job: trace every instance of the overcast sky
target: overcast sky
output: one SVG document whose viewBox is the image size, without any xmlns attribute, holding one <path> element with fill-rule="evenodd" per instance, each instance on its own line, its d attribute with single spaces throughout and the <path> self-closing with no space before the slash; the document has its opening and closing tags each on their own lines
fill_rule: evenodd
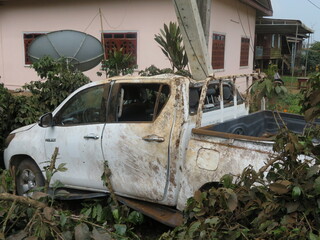
<svg viewBox="0 0 320 240">
<path fill-rule="evenodd" d="M 273 9 L 273 14 L 272 18 L 289 19 L 299 20 L 303 23 L 308 27 L 314 30 L 314 34 L 311 38 L 312 41 L 320 41 L 320 0 L 271 0 Z"/>
</svg>

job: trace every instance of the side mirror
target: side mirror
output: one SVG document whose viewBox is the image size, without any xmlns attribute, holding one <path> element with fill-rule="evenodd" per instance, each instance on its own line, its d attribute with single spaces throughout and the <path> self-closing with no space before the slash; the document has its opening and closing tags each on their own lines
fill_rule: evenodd
<svg viewBox="0 0 320 240">
<path fill-rule="evenodd" d="M 49 113 L 47 113 L 41 116 L 39 120 L 39 126 L 44 127 L 44 128 L 53 126 L 53 116 L 51 112 Z"/>
</svg>

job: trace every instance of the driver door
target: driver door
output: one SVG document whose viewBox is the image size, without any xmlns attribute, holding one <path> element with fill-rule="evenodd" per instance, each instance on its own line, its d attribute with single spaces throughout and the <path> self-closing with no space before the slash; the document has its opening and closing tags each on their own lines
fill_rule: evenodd
<svg viewBox="0 0 320 240">
<path fill-rule="evenodd" d="M 62 163 L 66 164 L 67 172 L 58 172 L 54 174 L 52 181 L 58 180 L 63 183 L 65 187 L 71 187 L 81 189 L 105 189 L 102 182 L 101 177 L 103 170 L 104 160 L 101 147 L 102 134 L 106 119 L 106 105 L 109 88 L 107 83 L 102 85 L 94 86 L 83 90 L 74 95 L 70 100 L 63 105 L 57 113 L 53 115 L 54 126 L 46 129 L 45 138 L 45 148 L 47 160 L 50 160 L 51 156 L 54 151 L 55 147 L 59 147 L 58 157 L 56 162 L 56 166 Z"/>
</svg>

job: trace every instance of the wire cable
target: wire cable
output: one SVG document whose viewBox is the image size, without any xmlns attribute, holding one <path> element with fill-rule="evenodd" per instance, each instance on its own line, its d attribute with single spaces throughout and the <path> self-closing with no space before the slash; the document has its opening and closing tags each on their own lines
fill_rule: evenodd
<svg viewBox="0 0 320 240">
<path fill-rule="evenodd" d="M 307 1 L 320 10 L 320 7 L 314 3 L 310 0 L 307 0 Z"/>
<path fill-rule="evenodd" d="M 246 32 L 243 24 L 241 18 L 239 11 L 239 8 L 237 8 L 237 12 L 240 24 L 245 35 L 245 37 L 250 39 L 252 37 L 249 38 Z M 251 51 L 254 53 L 254 51 L 253 47 L 251 43 L 251 39 L 250 41 L 250 45 L 249 43 Z"/>
<path fill-rule="evenodd" d="M 254 43 L 253 35 L 251 29 L 251 25 L 249 19 L 249 18 L 248 5 L 246 8 L 247 19 L 249 31 L 250 39 L 250 46 L 254 54 L 254 46 L 252 46 Z"/>
<path fill-rule="evenodd" d="M 90 26 L 91 26 L 93 22 L 99 14 L 99 11 L 92 19 L 88 25 L 84 30 L 83 32 L 86 32 Z"/>
</svg>

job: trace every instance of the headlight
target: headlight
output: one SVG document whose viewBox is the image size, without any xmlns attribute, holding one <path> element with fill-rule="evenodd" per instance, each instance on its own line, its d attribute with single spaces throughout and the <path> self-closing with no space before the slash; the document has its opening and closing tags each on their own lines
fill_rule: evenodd
<svg viewBox="0 0 320 240">
<path fill-rule="evenodd" d="M 6 139 L 5 141 L 4 148 L 7 148 L 8 147 L 10 143 L 13 139 L 15 136 L 15 134 L 9 134 L 9 135 Z"/>
</svg>

